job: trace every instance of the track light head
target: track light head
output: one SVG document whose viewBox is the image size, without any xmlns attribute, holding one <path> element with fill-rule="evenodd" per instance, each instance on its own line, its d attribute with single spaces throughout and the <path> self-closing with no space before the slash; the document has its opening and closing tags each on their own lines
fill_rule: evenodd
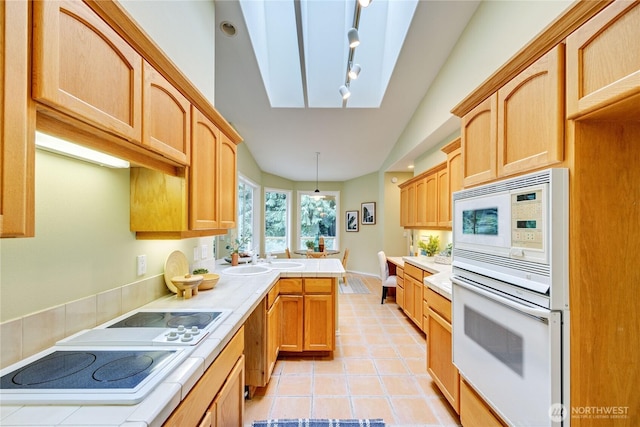
<svg viewBox="0 0 640 427">
<path fill-rule="evenodd" d="M 358 77 L 361 71 L 361 66 L 358 64 L 353 64 L 350 68 L 348 75 L 351 80 L 356 80 Z"/>
<path fill-rule="evenodd" d="M 343 100 L 345 100 L 349 98 L 351 94 L 350 90 L 349 89 L 346 85 L 342 85 L 341 87 L 340 85 L 339 91 L 341 95 Z"/>
<path fill-rule="evenodd" d="M 352 28 L 348 31 L 348 35 L 349 47 L 352 48 L 358 47 L 360 43 L 359 38 L 358 31 L 356 28 Z"/>
<path fill-rule="evenodd" d="M 369 6 L 373 0 L 358 0 L 358 2 L 362 8 L 365 8 Z"/>
</svg>

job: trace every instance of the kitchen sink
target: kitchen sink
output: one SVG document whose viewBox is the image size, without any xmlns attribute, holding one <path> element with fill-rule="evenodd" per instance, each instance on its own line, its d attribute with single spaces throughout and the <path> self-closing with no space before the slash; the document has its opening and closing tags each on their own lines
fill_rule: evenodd
<svg viewBox="0 0 640 427">
<path fill-rule="evenodd" d="M 259 265 L 246 265 L 242 266 L 229 267 L 221 271 L 223 274 L 235 276 L 246 276 L 262 274 L 271 271 L 271 268 L 265 266 Z"/>
<path fill-rule="evenodd" d="M 300 263 L 301 262 L 287 261 L 273 261 L 267 264 L 273 269 L 295 269 L 304 268 L 304 264 Z"/>
</svg>

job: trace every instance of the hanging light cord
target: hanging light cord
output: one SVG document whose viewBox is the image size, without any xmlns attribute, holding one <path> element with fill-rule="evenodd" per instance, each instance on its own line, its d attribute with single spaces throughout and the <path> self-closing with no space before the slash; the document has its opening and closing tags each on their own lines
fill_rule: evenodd
<svg viewBox="0 0 640 427">
<path fill-rule="evenodd" d="M 316 153 L 316 186 L 315 193 L 319 193 L 318 180 L 318 172 L 319 154 L 321 153 L 317 152 Z"/>
</svg>

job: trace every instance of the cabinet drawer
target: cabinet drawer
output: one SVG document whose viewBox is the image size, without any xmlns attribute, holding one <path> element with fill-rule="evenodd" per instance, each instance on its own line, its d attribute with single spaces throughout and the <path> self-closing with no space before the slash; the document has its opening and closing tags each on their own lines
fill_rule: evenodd
<svg viewBox="0 0 640 427">
<path fill-rule="evenodd" d="M 399 277 L 397 277 L 397 286 L 404 289 L 405 284 L 404 283 L 404 279 Z"/>
<path fill-rule="evenodd" d="M 411 264 L 406 263 L 404 269 L 404 273 L 409 276 L 410 276 L 419 281 L 422 282 L 423 278 L 423 270 Z"/>
<path fill-rule="evenodd" d="M 451 314 L 451 301 L 427 287 L 425 290 L 425 299 L 429 307 L 434 311 L 440 315 L 449 322 L 451 322 L 452 315 Z"/>
<path fill-rule="evenodd" d="M 303 283 L 302 279 L 296 279 L 287 278 L 283 279 L 280 279 L 278 283 L 279 289 L 279 294 L 301 294 L 303 289 Z"/>
<path fill-rule="evenodd" d="M 331 293 L 332 291 L 333 279 L 328 278 L 324 278 L 316 279 L 310 278 L 312 279 L 304 279 L 304 289 L 305 293 Z"/>
<path fill-rule="evenodd" d="M 396 276 L 400 279 L 404 278 L 404 269 L 401 267 L 397 266 L 396 269 Z"/>
</svg>

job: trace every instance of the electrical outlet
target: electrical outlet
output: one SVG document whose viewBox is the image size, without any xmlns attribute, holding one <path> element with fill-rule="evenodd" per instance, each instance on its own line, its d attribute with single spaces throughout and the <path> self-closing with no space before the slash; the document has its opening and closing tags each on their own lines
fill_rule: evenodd
<svg viewBox="0 0 640 427">
<path fill-rule="evenodd" d="M 199 248 L 197 246 L 193 248 L 193 260 L 196 261 L 200 259 Z"/>
<path fill-rule="evenodd" d="M 201 246 L 201 258 L 204 260 L 208 259 L 209 257 L 208 245 L 204 244 L 202 245 Z"/>
<path fill-rule="evenodd" d="M 140 276 L 145 274 L 147 270 L 147 264 L 146 255 L 141 255 L 137 256 L 137 275 Z"/>
</svg>

